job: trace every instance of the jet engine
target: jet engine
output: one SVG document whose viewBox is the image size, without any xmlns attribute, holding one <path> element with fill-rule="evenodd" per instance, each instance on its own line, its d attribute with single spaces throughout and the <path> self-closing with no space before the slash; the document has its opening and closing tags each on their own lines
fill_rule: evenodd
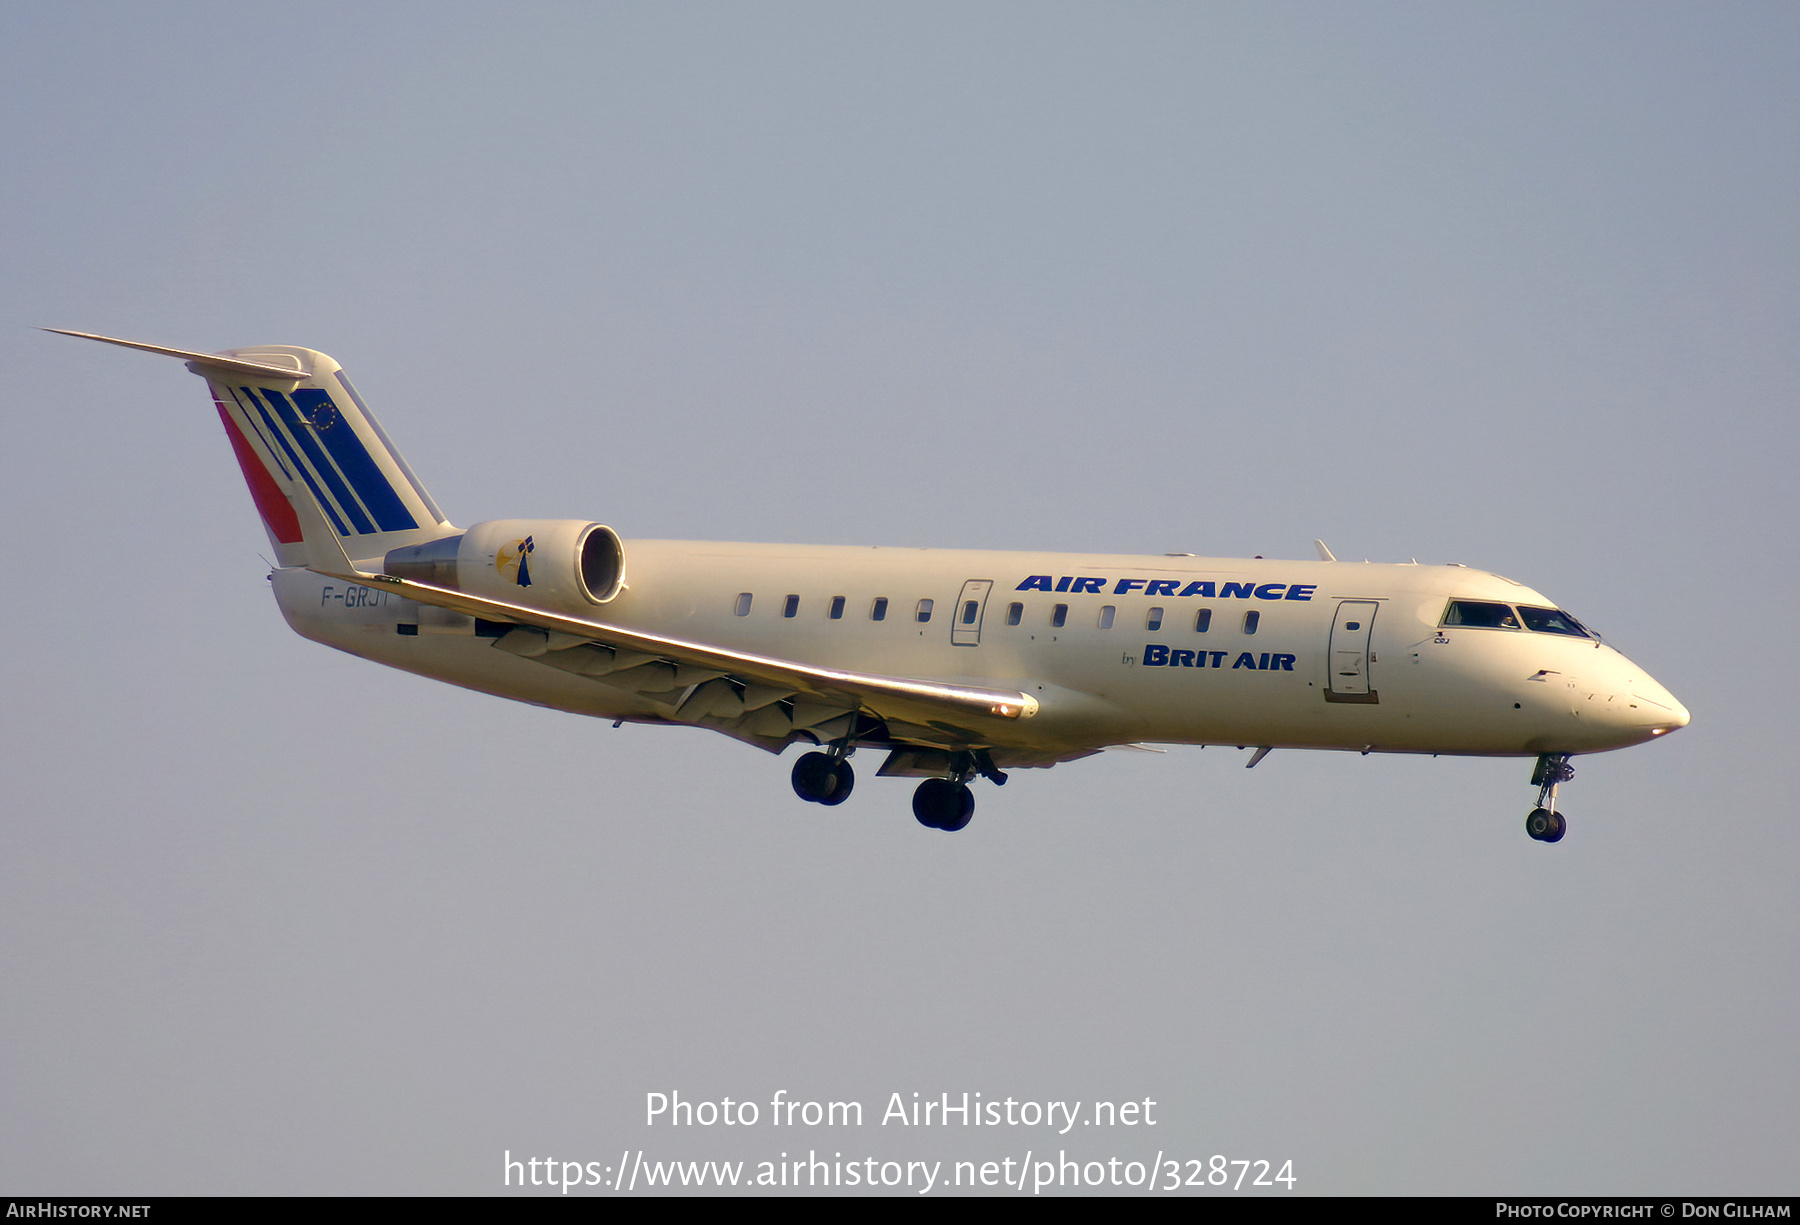
<svg viewBox="0 0 1800 1225">
<path fill-rule="evenodd" d="M 623 586 L 624 554 L 621 540 L 612 528 L 589 521 L 518 520 L 479 522 L 456 536 L 388 551 L 382 568 L 387 575 L 504 601 L 522 603 L 581 616 L 615 597 Z"/>
</svg>

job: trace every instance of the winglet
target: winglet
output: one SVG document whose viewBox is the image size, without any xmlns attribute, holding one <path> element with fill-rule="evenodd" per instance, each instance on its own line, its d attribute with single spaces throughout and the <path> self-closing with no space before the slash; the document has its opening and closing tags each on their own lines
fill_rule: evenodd
<svg viewBox="0 0 1800 1225">
<path fill-rule="evenodd" d="M 1315 539 L 1313 543 L 1321 561 L 1330 562 L 1334 562 L 1337 560 L 1330 550 L 1322 540 Z"/>
</svg>

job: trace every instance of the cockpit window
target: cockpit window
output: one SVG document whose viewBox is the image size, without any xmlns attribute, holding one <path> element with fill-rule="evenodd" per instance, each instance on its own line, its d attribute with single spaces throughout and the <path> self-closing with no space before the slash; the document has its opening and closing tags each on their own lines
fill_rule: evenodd
<svg viewBox="0 0 1800 1225">
<path fill-rule="evenodd" d="M 1577 620 L 1562 610 L 1521 606 L 1518 611 L 1529 630 L 1587 638 L 1593 636 Z"/>
<path fill-rule="evenodd" d="M 1443 620 L 1443 625 L 1518 630 L 1520 625 L 1512 607 L 1506 604 L 1481 601 L 1456 600 L 1450 603 Z"/>
</svg>

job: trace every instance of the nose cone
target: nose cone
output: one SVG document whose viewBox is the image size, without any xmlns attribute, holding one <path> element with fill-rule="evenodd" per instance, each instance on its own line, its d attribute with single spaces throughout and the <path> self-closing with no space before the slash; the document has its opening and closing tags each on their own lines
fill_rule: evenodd
<svg viewBox="0 0 1800 1225">
<path fill-rule="evenodd" d="M 1644 739 L 1653 739 L 1687 726 L 1690 720 L 1690 712 L 1668 690 L 1642 670 L 1631 664 L 1620 691 L 1628 721 Z"/>
<path fill-rule="evenodd" d="M 1641 720 L 1649 727 L 1651 736 L 1659 736 L 1687 726 L 1690 720 L 1690 712 L 1666 688 L 1647 676 L 1641 676 L 1631 688 L 1630 698 L 1636 704 Z"/>
</svg>

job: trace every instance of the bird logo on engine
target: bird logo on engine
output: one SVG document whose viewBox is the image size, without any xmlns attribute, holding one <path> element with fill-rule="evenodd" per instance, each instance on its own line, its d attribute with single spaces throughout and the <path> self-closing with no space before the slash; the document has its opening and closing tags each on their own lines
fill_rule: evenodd
<svg viewBox="0 0 1800 1225">
<path fill-rule="evenodd" d="M 532 585 L 527 558 L 535 549 L 533 537 L 528 536 L 500 550 L 496 560 L 496 568 L 503 575 L 511 575 L 515 583 L 522 587 L 528 587 Z"/>
</svg>

